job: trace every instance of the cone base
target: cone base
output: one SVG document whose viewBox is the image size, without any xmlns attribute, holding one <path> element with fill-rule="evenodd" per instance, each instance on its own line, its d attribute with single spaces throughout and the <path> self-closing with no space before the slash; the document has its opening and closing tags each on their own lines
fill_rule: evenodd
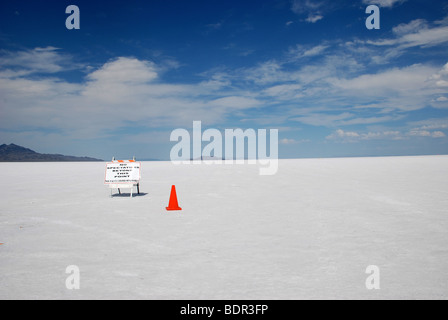
<svg viewBox="0 0 448 320">
<path fill-rule="evenodd" d="M 169 211 L 179 211 L 183 209 L 179 207 L 176 208 L 166 207 L 166 210 Z"/>
</svg>

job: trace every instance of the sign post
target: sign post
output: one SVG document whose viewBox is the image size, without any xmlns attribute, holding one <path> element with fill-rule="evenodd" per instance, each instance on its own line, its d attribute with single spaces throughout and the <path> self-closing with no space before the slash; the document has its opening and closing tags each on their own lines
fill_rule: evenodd
<svg viewBox="0 0 448 320">
<path fill-rule="evenodd" d="M 119 193 L 121 194 L 121 189 L 126 188 L 130 188 L 131 190 L 130 195 L 131 199 L 133 195 L 133 187 L 136 186 L 139 195 L 139 184 L 141 177 L 141 163 L 134 160 L 114 160 L 113 158 L 112 162 L 107 163 L 106 167 L 104 184 L 109 186 L 111 190 L 111 197 L 113 188 L 118 188 Z"/>
</svg>

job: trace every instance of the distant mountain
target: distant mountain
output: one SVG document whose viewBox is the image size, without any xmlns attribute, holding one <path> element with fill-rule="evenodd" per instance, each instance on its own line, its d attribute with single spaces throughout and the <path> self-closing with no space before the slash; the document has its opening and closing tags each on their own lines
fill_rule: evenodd
<svg viewBox="0 0 448 320">
<path fill-rule="evenodd" d="M 4 144 L 0 146 L 0 162 L 50 162 L 71 161 L 75 162 L 84 161 L 103 161 L 103 160 L 87 157 L 82 157 L 68 156 L 57 154 L 41 154 L 27 148 L 13 144 L 8 145 Z"/>
</svg>

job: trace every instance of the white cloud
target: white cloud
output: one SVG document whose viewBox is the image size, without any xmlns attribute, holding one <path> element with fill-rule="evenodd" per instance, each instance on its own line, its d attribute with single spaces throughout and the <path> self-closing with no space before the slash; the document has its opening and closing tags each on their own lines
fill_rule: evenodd
<svg viewBox="0 0 448 320">
<path fill-rule="evenodd" d="M 303 54 L 304 57 L 309 57 L 319 55 L 323 53 L 328 47 L 329 46 L 323 45 L 319 45 L 305 51 Z"/>
<path fill-rule="evenodd" d="M 293 0 L 291 10 L 295 13 L 299 14 L 310 11 L 317 11 L 322 8 L 325 4 L 323 1 L 303 0 Z"/>
<path fill-rule="evenodd" d="M 323 16 L 319 14 L 316 14 L 314 15 L 311 14 L 304 20 L 310 23 L 315 23 L 323 19 L 324 18 Z"/>
<path fill-rule="evenodd" d="M 89 80 L 107 83 L 123 83 L 127 84 L 136 83 L 143 83 L 155 80 L 158 76 L 153 63 L 147 61 L 143 61 L 133 58 L 120 57 L 118 59 L 108 62 L 99 69 L 91 73 L 87 77 Z"/>
<path fill-rule="evenodd" d="M 316 126 L 332 126 L 339 121 L 354 117 L 351 113 L 344 113 L 336 115 L 324 114 L 320 114 L 314 113 L 316 114 L 312 114 L 305 116 L 290 119 L 304 124 Z"/>
<path fill-rule="evenodd" d="M 281 84 L 283 85 L 278 85 L 270 87 L 264 90 L 265 91 L 262 92 L 268 96 L 273 97 L 280 100 L 289 100 L 296 99 L 300 98 L 304 96 L 302 92 L 302 85 L 298 84 Z"/>
<path fill-rule="evenodd" d="M 385 131 L 381 132 L 371 132 L 365 133 L 361 135 L 363 140 L 382 139 L 389 139 L 398 140 L 402 138 L 402 136 L 401 132 L 397 131 Z"/>
<path fill-rule="evenodd" d="M 406 116 L 404 112 L 422 109 L 429 106 L 440 108 L 448 107 L 448 103 L 443 99 L 448 93 L 442 82 L 448 80 L 444 75 L 448 70 L 448 66 L 438 67 L 432 64 L 418 64 L 401 67 L 383 67 L 376 72 L 366 73 L 365 65 L 369 63 L 363 60 L 366 53 L 358 52 L 347 53 L 347 44 L 336 45 L 331 42 L 324 42 L 312 47 L 299 45 L 288 50 L 283 59 L 271 60 L 252 68 L 240 70 L 233 76 L 233 86 L 242 79 L 238 75 L 244 75 L 244 85 L 253 85 L 259 91 L 258 98 L 274 102 L 289 103 L 288 113 L 291 120 L 310 125 L 330 127 L 352 125 L 364 125 L 399 120 Z M 315 58 L 304 64 L 300 59 L 307 55 Z M 360 45 L 353 42 L 354 47 Z"/>
<path fill-rule="evenodd" d="M 282 68 L 281 64 L 274 60 L 270 60 L 260 64 L 256 67 L 247 69 L 243 71 L 243 76 L 245 76 L 245 79 L 260 84 L 267 84 L 281 81 L 285 81 L 288 75 L 281 70 Z"/>
<path fill-rule="evenodd" d="M 439 98 L 448 94 L 443 82 L 448 80 L 443 74 L 448 70 L 446 65 L 441 68 L 428 64 L 418 64 L 401 67 L 381 68 L 379 72 L 365 73 L 364 53 L 360 52 L 347 53 L 347 45 L 336 46 L 328 41 L 312 47 L 306 47 L 302 45 L 290 48 L 283 59 L 266 61 L 256 67 L 237 71 L 244 76 L 245 84 L 252 83 L 259 87 L 260 98 L 265 98 L 271 101 L 287 101 L 291 103 L 290 119 L 306 124 L 321 126 L 340 126 L 354 124 L 370 124 L 398 120 L 405 115 L 401 112 L 416 110 L 431 106 L 442 108 L 448 107 L 448 103 Z M 310 63 L 303 64 L 300 59 L 306 55 L 315 57 Z M 311 109 L 307 114 L 301 114 L 297 117 L 297 110 L 304 110 L 304 106 Z M 370 115 L 365 117 L 366 109 L 370 109 Z M 340 119 L 339 116 L 348 114 L 346 118 Z"/>
<path fill-rule="evenodd" d="M 432 75 L 428 80 L 428 82 L 433 84 L 435 91 L 434 96 L 431 102 L 431 106 L 438 108 L 448 108 L 448 99 L 446 96 L 448 93 L 448 62 L 442 69 Z"/>
<path fill-rule="evenodd" d="M 448 24 L 435 22 L 431 23 L 423 19 L 416 19 L 407 23 L 403 23 L 393 27 L 393 37 L 374 40 L 368 40 L 364 41 L 360 40 L 348 41 L 344 47 L 358 56 L 362 54 L 365 58 L 378 65 L 388 64 L 392 61 L 397 59 L 404 54 L 412 50 L 430 48 L 437 46 L 448 46 Z"/>
<path fill-rule="evenodd" d="M 322 13 L 327 10 L 329 5 L 324 1 L 300 0 L 293 0 L 292 3 L 291 10 L 295 13 L 299 15 L 305 14 L 308 16 L 304 21 L 311 23 L 315 23 L 318 21 L 323 19 L 324 17 Z"/>
<path fill-rule="evenodd" d="M 325 138 L 328 140 L 336 140 L 340 139 L 343 140 L 347 140 L 351 141 L 356 140 L 361 136 L 356 132 L 351 131 L 347 132 L 341 129 L 339 129 L 330 135 Z"/>
<path fill-rule="evenodd" d="M 322 55 L 329 46 L 323 44 L 319 44 L 319 45 L 309 48 L 306 47 L 301 45 L 298 45 L 294 48 L 290 48 L 288 52 L 289 59 L 293 61 L 299 59 L 307 57 L 313 57 L 317 56 Z"/>
<path fill-rule="evenodd" d="M 426 81 L 436 69 L 422 65 L 415 65 L 403 68 L 394 68 L 379 73 L 371 74 L 366 74 L 350 79 L 332 79 L 331 82 L 336 86 L 348 90 L 364 90 L 367 94 L 375 92 L 375 94 L 393 91 L 395 92 L 404 90 L 406 91 L 410 88 L 420 87 L 424 85 Z"/>
<path fill-rule="evenodd" d="M 428 29 L 428 23 L 426 20 L 422 19 L 417 19 L 408 23 L 404 23 L 394 27 L 393 28 L 392 30 L 396 35 L 401 36 L 412 33 L 416 33 Z"/>
<path fill-rule="evenodd" d="M 429 119 L 418 121 L 410 122 L 409 125 L 415 127 L 406 134 L 410 136 L 422 137 L 443 138 L 446 136 L 444 132 L 440 131 L 442 129 L 448 129 L 448 118 L 440 118 L 438 119 Z"/>
<path fill-rule="evenodd" d="M 116 128 L 131 126 L 153 127 L 174 126 L 191 126 L 191 121 L 201 119 L 207 125 L 224 121 L 228 118 L 235 117 L 257 123 L 287 125 L 286 121 L 295 121 L 303 124 L 336 128 L 351 125 L 377 124 L 400 119 L 404 115 L 403 111 L 416 110 L 431 105 L 441 108 L 448 107 L 446 97 L 448 93 L 442 81 L 448 81 L 448 64 L 442 67 L 421 64 L 398 68 L 382 68 L 380 72 L 365 73 L 364 65 L 355 53 L 350 52 L 332 42 L 324 42 L 311 47 L 297 46 L 284 54 L 283 59 L 269 60 L 254 67 L 231 70 L 222 68 L 201 75 L 205 80 L 201 82 L 188 84 L 167 84 L 163 78 L 163 68 L 152 62 L 134 58 L 122 57 L 110 61 L 98 68 L 89 72 L 82 83 L 70 83 L 56 77 L 58 70 L 64 71 L 70 58 L 54 48 L 31 50 L 37 55 L 43 54 L 49 59 L 41 70 L 52 71 L 45 77 L 27 77 L 38 68 L 30 62 L 21 66 L 24 54 L 18 53 L 19 61 L 14 61 L 9 53 L 0 56 L 0 98 L 0 128 L 12 130 L 17 127 L 52 128 L 78 138 L 105 137 Z M 360 140 L 391 138 L 396 139 L 400 136 L 383 132 L 360 133 L 352 131 L 335 132 L 334 136 Z M 440 136 L 444 128 L 424 129 L 417 126 L 416 136 L 427 130 L 432 137 Z M 260 114 L 267 110 L 268 118 L 249 113 L 255 111 Z M 299 57 L 314 57 L 304 65 Z M 407 28 L 403 26 L 396 33 L 405 34 Z"/>
<path fill-rule="evenodd" d="M 445 134 L 441 131 L 437 131 L 431 132 L 427 130 L 419 129 L 413 129 L 407 134 L 411 136 L 423 137 L 442 138 L 446 137 L 445 136 Z"/>
<path fill-rule="evenodd" d="M 442 75 L 448 75 L 448 62 L 447 65 L 446 63 L 442 69 L 439 73 Z"/>
<path fill-rule="evenodd" d="M 435 21 L 434 23 L 438 25 L 448 25 L 448 16 L 446 17 L 441 20 Z"/>
<path fill-rule="evenodd" d="M 399 5 L 407 1 L 408 0 L 363 0 L 363 3 L 367 5 L 373 4 L 378 5 L 382 7 L 390 8 L 396 5 Z"/>
<path fill-rule="evenodd" d="M 427 119 L 419 121 L 410 122 L 409 125 L 410 126 L 419 128 L 415 130 L 427 130 L 448 129 L 448 118 L 438 118 L 436 119 Z"/>
<path fill-rule="evenodd" d="M 358 125 L 363 124 L 361 125 L 380 123 L 396 120 L 401 118 L 401 116 L 397 116 L 367 117 L 358 117 L 354 114 L 346 112 L 341 114 L 335 115 L 329 115 L 327 109 L 321 113 L 314 113 L 304 116 L 291 118 L 291 120 L 299 122 L 304 124 L 316 126 L 323 126 L 330 127 L 339 126 Z"/>
<path fill-rule="evenodd" d="M 409 33 L 404 35 L 400 38 L 398 40 L 402 47 L 416 47 L 414 46 L 430 47 L 434 46 L 448 42 L 448 26 L 444 26 L 442 27 L 438 27 L 429 29 L 425 28 L 413 33 Z"/>
<path fill-rule="evenodd" d="M 399 131 L 384 131 L 374 132 L 360 133 L 353 131 L 346 131 L 339 129 L 326 137 L 327 140 L 331 140 L 345 142 L 358 142 L 370 140 L 399 140 L 408 139 L 413 137 L 434 138 L 443 138 L 447 135 L 440 131 L 431 132 L 426 130 L 418 129 L 414 129 L 406 133 L 403 133 Z"/>
<path fill-rule="evenodd" d="M 158 72 L 160 68 L 152 62 L 131 58 L 121 57 L 106 63 L 98 69 L 91 71 L 82 83 L 71 83 L 55 77 L 37 78 L 28 77 L 29 73 L 24 73 L 20 76 L 0 68 L 0 109 L 2 113 L 0 120 L 0 127 L 4 130 L 16 130 L 20 128 L 42 128 L 59 132 L 72 138 L 87 139 L 106 137 L 117 129 L 129 126 L 138 126 L 150 128 L 169 126 L 190 126 L 193 120 L 201 119 L 204 123 L 211 124 L 222 121 L 236 111 L 241 112 L 245 110 L 258 107 L 261 103 L 249 93 L 236 90 L 230 92 L 222 91 L 223 83 L 228 83 L 224 75 L 210 79 L 215 82 L 191 84 L 168 84 L 163 82 Z M 61 53 L 51 51 L 56 56 Z M 53 61 L 48 61 L 47 65 L 52 65 Z M 213 95 L 210 89 L 214 86 Z"/>
<path fill-rule="evenodd" d="M 223 72 L 217 72 L 210 75 L 203 75 L 207 77 L 207 81 L 202 81 L 199 85 L 204 87 L 208 90 L 212 90 L 214 91 L 222 89 L 231 85 L 231 81 L 229 75 Z"/>
<path fill-rule="evenodd" d="M 444 80 L 440 80 L 436 82 L 436 85 L 440 87 L 448 87 L 448 81 Z"/>
<path fill-rule="evenodd" d="M 252 98 L 235 96 L 228 96 L 230 97 L 225 97 L 214 100 L 208 102 L 208 105 L 212 107 L 221 108 L 226 111 L 240 109 L 245 109 L 252 108 L 256 107 L 260 105 L 260 102 L 257 100 Z"/>
<path fill-rule="evenodd" d="M 366 101 L 382 101 L 378 103 L 370 104 L 377 107 L 392 110 L 416 110 L 432 104 L 433 100 L 447 91 L 440 88 L 440 80 L 435 79 L 439 71 L 435 67 L 417 64 L 408 67 L 391 69 L 375 74 L 366 74 L 350 79 L 330 79 L 329 82 L 334 86 L 341 89 L 343 95 L 350 96 L 359 96 L 363 95 Z"/>
<path fill-rule="evenodd" d="M 306 139 L 300 140 L 298 140 L 285 138 L 279 141 L 280 144 L 287 145 L 291 145 L 303 143 L 308 142 L 310 141 Z"/>
<path fill-rule="evenodd" d="M 440 131 L 436 131 L 432 133 L 432 137 L 435 138 L 443 138 L 447 136 L 442 132 Z"/>
<path fill-rule="evenodd" d="M 432 134 L 428 131 L 427 130 L 423 130 L 415 129 L 416 130 L 411 130 L 409 133 L 410 136 L 428 137 L 432 136 L 430 135 Z"/>
<path fill-rule="evenodd" d="M 44 48 L 36 48 L 34 49 L 16 52 L 8 51 L 4 50 L 0 51 L 0 67 L 7 68 L 14 68 L 15 71 L 19 70 L 19 73 L 13 76 L 20 76 L 33 73 L 55 73 L 76 68 L 80 65 L 75 64 L 69 55 L 60 53 L 58 48 L 49 46 Z"/>
<path fill-rule="evenodd" d="M 420 19 L 411 21 L 407 24 L 401 24 L 393 28 L 393 31 L 396 37 L 388 39 L 384 39 L 373 41 L 365 41 L 366 44 L 377 46 L 393 46 L 397 56 L 402 54 L 403 50 L 415 47 L 431 47 L 447 43 L 448 41 L 448 26 L 445 25 L 430 27 L 426 20 Z M 386 54 L 390 54 L 389 50 Z"/>
</svg>

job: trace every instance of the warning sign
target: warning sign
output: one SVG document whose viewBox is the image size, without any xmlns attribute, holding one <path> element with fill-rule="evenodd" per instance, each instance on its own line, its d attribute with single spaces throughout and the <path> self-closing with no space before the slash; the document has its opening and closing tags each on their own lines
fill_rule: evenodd
<svg viewBox="0 0 448 320">
<path fill-rule="evenodd" d="M 132 161 L 116 161 L 118 162 L 107 163 L 106 166 L 105 180 L 105 184 L 130 183 L 138 183 L 140 179 L 141 175 L 140 176 L 141 163 Z"/>
</svg>

